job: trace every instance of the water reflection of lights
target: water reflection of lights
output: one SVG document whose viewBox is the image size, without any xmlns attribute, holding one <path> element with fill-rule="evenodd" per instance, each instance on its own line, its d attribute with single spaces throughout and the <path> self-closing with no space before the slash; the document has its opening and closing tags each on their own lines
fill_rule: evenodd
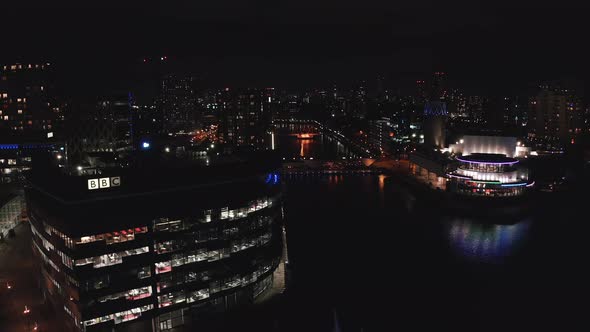
<svg viewBox="0 0 590 332">
<path fill-rule="evenodd" d="M 266 175 L 265 183 L 274 185 L 278 184 L 280 179 L 279 178 L 279 174 L 277 173 L 271 173 Z"/>
<path fill-rule="evenodd" d="M 530 225 L 530 220 L 525 220 L 513 225 L 502 225 L 484 224 L 478 223 L 468 219 L 454 219 L 448 223 L 450 244 L 453 249 L 466 258 L 472 260 L 488 262 L 494 262 L 510 255 L 513 251 L 526 236 Z"/>
<path fill-rule="evenodd" d="M 379 192 L 382 194 L 385 186 L 385 180 L 387 177 L 386 175 L 380 174 L 378 178 L 379 182 Z"/>
<path fill-rule="evenodd" d="M 300 156 L 302 157 L 306 157 L 304 156 L 309 155 L 310 143 L 310 141 L 308 140 L 300 140 Z"/>
</svg>

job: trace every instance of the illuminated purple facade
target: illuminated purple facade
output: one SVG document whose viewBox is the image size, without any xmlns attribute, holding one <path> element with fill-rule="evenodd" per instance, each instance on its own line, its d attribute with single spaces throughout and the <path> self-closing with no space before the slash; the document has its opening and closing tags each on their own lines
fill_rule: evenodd
<svg viewBox="0 0 590 332">
<path fill-rule="evenodd" d="M 466 156 L 456 157 L 459 164 L 456 170 L 448 174 L 451 183 L 449 187 L 451 191 L 461 194 L 472 196 L 504 197 L 509 196 L 519 196 L 525 193 L 527 188 L 535 185 L 528 178 L 528 172 L 525 168 L 519 167 L 519 161 L 501 154 L 474 153 Z"/>
</svg>

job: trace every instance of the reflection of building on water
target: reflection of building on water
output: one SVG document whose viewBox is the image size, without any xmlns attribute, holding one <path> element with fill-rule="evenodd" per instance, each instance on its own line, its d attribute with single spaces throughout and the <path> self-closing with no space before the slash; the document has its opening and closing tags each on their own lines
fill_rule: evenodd
<svg viewBox="0 0 590 332">
<path fill-rule="evenodd" d="M 309 152 L 310 146 L 310 141 L 308 140 L 300 140 L 300 154 L 299 152 L 300 157 L 304 157 L 310 154 Z"/>
<path fill-rule="evenodd" d="M 448 224 L 449 230 L 449 239 L 452 248 L 465 258 L 483 261 L 493 261 L 510 255 L 513 251 L 525 237 L 529 228 L 530 220 L 525 220 L 519 223 L 512 225 L 503 225 L 483 224 L 477 223 L 467 219 L 455 219 Z"/>
<path fill-rule="evenodd" d="M 317 133 L 299 133 L 295 134 L 298 139 L 303 140 L 313 139 L 315 136 L 320 135 Z"/>
<path fill-rule="evenodd" d="M 283 156 L 288 159 L 306 157 L 306 158 L 331 159 L 358 157 L 360 155 L 355 151 L 355 147 L 341 135 L 337 135 L 335 132 L 325 129 L 318 123 L 314 121 L 308 121 L 302 120 L 297 123 L 289 123 L 284 121 L 299 121 L 301 120 L 275 120 L 273 131 L 274 135 L 274 147 L 280 149 Z M 272 144 L 272 134 L 270 139 Z"/>
</svg>

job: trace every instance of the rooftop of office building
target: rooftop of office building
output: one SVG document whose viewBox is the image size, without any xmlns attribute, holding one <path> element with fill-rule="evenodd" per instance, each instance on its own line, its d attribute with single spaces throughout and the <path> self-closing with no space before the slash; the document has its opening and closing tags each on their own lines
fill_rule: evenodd
<svg viewBox="0 0 590 332">
<path fill-rule="evenodd" d="M 280 166 L 280 161 L 276 152 L 251 152 L 228 155 L 212 156 L 196 160 L 191 160 L 180 158 L 155 158 L 137 159 L 126 167 L 109 167 L 93 169 L 92 174 L 85 174 L 83 169 L 78 170 L 74 168 L 70 171 L 55 167 L 49 167 L 41 169 L 36 168 L 27 174 L 28 185 L 51 196 L 62 203 L 70 204 L 92 200 L 108 199 L 123 196 L 143 195 L 147 193 L 164 193 L 168 191 L 177 191 L 213 187 L 226 183 L 237 182 L 254 177 L 265 176 L 276 171 Z"/>
</svg>

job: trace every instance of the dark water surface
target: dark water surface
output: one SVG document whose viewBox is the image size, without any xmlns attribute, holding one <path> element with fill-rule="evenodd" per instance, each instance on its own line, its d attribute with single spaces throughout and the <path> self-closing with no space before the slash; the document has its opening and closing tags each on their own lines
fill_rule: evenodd
<svg viewBox="0 0 590 332">
<path fill-rule="evenodd" d="M 398 184 L 381 176 L 329 176 L 318 178 L 286 179 L 286 207 L 288 243 L 292 280 L 287 300 L 290 314 L 285 330 L 331 330 L 335 311 L 342 331 L 433 330 L 448 329 L 468 331 L 527 330 L 537 329 L 576 330 L 588 326 L 589 289 L 587 219 L 580 219 L 571 206 L 557 204 L 540 215 L 533 214 L 512 225 L 498 225 L 458 216 L 443 216 L 439 212 L 423 208 L 410 211 L 396 188 Z"/>
<path fill-rule="evenodd" d="M 588 199 L 582 194 L 574 198 L 550 199 L 511 226 L 454 215 L 444 215 L 440 211 L 409 201 L 394 179 L 376 175 L 364 176 L 346 176 L 302 177 L 285 178 L 285 207 L 291 278 L 283 310 L 278 316 L 277 330 L 292 331 L 400 331 L 436 331 L 440 330 L 473 331 L 553 330 L 558 331 L 590 330 L 590 311 L 589 234 Z M 342 149 L 320 140 L 315 140 L 307 145 L 308 156 L 316 158 L 340 156 Z M 278 136 L 282 155 L 298 153 L 292 137 Z"/>
<path fill-rule="evenodd" d="M 549 199 L 513 225 L 506 225 L 454 215 L 448 215 L 420 203 L 420 196 L 411 201 L 394 179 L 375 175 L 326 176 L 283 177 L 289 264 L 289 287 L 281 301 L 254 315 L 244 314 L 243 319 L 235 320 L 231 329 L 267 331 L 584 331 L 590 330 L 590 276 L 588 200 L 584 194 L 560 199 Z M 323 158 L 340 157 L 343 150 L 332 143 L 317 138 L 304 146 L 306 157 Z M 298 155 L 302 144 L 292 137 L 278 135 L 277 142 L 283 156 Z"/>
<path fill-rule="evenodd" d="M 324 134 L 320 134 L 311 139 L 299 139 L 289 134 L 302 133 L 309 133 L 317 132 L 316 128 L 312 125 L 290 124 L 283 124 L 276 127 L 275 134 L 276 149 L 280 151 L 281 156 L 287 161 L 300 157 L 322 159 L 341 159 L 341 157 L 350 157 L 354 155 L 347 147 L 336 140 Z"/>
</svg>

